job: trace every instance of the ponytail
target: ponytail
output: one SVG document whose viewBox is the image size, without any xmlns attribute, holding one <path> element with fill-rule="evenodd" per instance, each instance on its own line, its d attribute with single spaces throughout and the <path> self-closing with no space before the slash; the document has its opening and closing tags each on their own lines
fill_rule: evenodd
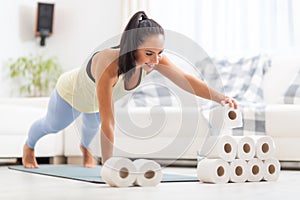
<svg viewBox="0 0 300 200">
<path fill-rule="evenodd" d="M 164 31 L 162 27 L 156 22 L 152 19 L 149 19 L 144 11 L 139 11 L 133 15 L 126 26 L 121 38 L 120 45 L 120 50 L 118 66 L 119 66 L 118 75 L 125 74 L 125 81 L 129 81 L 129 80 L 135 71 L 136 64 L 136 60 L 135 53 L 137 49 L 144 41 L 145 37 L 160 34 L 164 35 Z"/>
</svg>

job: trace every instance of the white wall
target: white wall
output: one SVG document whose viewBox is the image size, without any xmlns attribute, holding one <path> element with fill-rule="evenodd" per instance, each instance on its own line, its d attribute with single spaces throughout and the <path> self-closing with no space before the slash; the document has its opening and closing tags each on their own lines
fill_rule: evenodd
<svg viewBox="0 0 300 200">
<path fill-rule="evenodd" d="M 11 90 L 12 84 L 9 78 L 7 66 L 10 58 L 16 59 L 19 56 L 23 56 L 41 54 L 49 56 L 56 56 L 65 71 L 66 70 L 81 66 L 89 54 L 98 46 L 109 38 L 118 34 L 122 31 L 121 8 L 122 7 L 121 0 L 79 0 L 45 0 L 40 2 L 55 3 L 54 26 L 53 35 L 46 39 L 46 46 L 42 47 L 39 45 L 40 39 L 34 36 L 34 30 L 37 2 L 37 0 L 13 0 L 9 1 L 0 1 L 0 22 L 1 26 L 0 37 L 0 97 L 8 97 L 18 95 Z"/>
</svg>

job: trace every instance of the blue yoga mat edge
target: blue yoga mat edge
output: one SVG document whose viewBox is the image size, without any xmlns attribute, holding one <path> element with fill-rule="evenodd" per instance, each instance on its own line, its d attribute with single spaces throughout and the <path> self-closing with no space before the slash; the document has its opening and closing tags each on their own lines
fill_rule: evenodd
<svg viewBox="0 0 300 200">
<path fill-rule="evenodd" d="M 41 165 L 39 166 L 41 167 L 32 169 L 28 168 L 24 168 L 23 166 L 19 165 L 15 165 L 11 166 L 8 166 L 9 169 L 14 170 L 30 173 L 49 176 L 60 178 L 64 178 L 74 180 L 87 182 L 99 184 L 105 184 L 105 183 L 100 176 L 101 166 L 97 166 L 96 168 L 86 168 L 82 166 L 74 165 Z M 163 176 L 161 183 L 180 182 L 199 182 L 199 181 L 196 176 L 192 176 L 176 174 L 168 173 L 164 173 Z"/>
</svg>

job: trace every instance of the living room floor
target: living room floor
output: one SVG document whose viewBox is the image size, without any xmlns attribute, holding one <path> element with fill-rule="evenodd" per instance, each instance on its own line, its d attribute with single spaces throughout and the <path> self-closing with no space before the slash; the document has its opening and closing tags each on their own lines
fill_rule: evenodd
<svg viewBox="0 0 300 200">
<path fill-rule="evenodd" d="M 232 199 L 253 199 L 257 200 L 262 199 L 298 199 L 300 195 L 299 184 L 300 186 L 300 171 L 292 170 L 282 170 L 279 179 L 275 182 L 257 182 L 217 184 L 212 184 L 197 182 L 175 183 L 161 183 L 155 187 L 140 187 L 118 188 L 114 188 L 104 184 L 98 184 L 47 176 L 34 174 L 11 170 L 6 166 L 0 166 L 0 200 L 7 200 L 14 199 L 31 200 L 64 199 L 81 200 L 86 199 L 90 200 L 109 199 L 128 199 L 132 200 L 157 199 L 206 199 Z M 184 174 L 195 174 L 197 169 L 190 167 L 168 167 L 163 169 L 166 172 L 172 172 Z"/>
</svg>

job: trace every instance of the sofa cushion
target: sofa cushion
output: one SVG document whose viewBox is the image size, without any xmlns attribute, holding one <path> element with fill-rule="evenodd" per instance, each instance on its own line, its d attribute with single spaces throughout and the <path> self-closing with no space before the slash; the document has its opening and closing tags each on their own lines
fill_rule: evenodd
<svg viewBox="0 0 300 200">
<path fill-rule="evenodd" d="M 27 133 L 29 129 L 31 124 L 36 120 L 44 115 L 46 110 L 43 108 L 28 107 L 20 105 L 1 104 L 0 107 L 0 118 L 1 122 L 0 131 L 0 135 L 27 135 Z"/>
<path fill-rule="evenodd" d="M 298 137 L 292 137 L 286 136 L 288 137 L 272 137 L 274 141 L 276 148 L 275 157 L 281 161 L 292 161 L 293 163 L 294 164 L 299 162 L 300 158 L 300 153 L 299 155 L 300 149 L 300 144 L 299 146 L 300 141 L 300 138 Z"/>
<path fill-rule="evenodd" d="M 300 115 L 300 105 L 275 104 L 269 104 L 266 108 L 266 134 L 275 137 L 294 137 L 296 138 L 300 137 L 300 132 L 299 134 L 300 127 L 299 123 Z"/>
<path fill-rule="evenodd" d="M 269 57 L 264 55 L 260 55 L 252 57 L 246 58 L 242 58 L 235 62 L 231 62 L 228 60 L 213 60 L 221 77 L 224 87 L 225 94 L 229 96 L 233 97 L 239 101 L 254 102 L 263 102 L 264 98 L 264 95 L 262 86 L 264 75 L 267 71 L 271 65 Z"/>
<path fill-rule="evenodd" d="M 300 69 L 297 74 L 296 74 L 291 82 L 288 87 L 284 94 L 284 103 L 287 104 L 300 104 Z"/>
</svg>

